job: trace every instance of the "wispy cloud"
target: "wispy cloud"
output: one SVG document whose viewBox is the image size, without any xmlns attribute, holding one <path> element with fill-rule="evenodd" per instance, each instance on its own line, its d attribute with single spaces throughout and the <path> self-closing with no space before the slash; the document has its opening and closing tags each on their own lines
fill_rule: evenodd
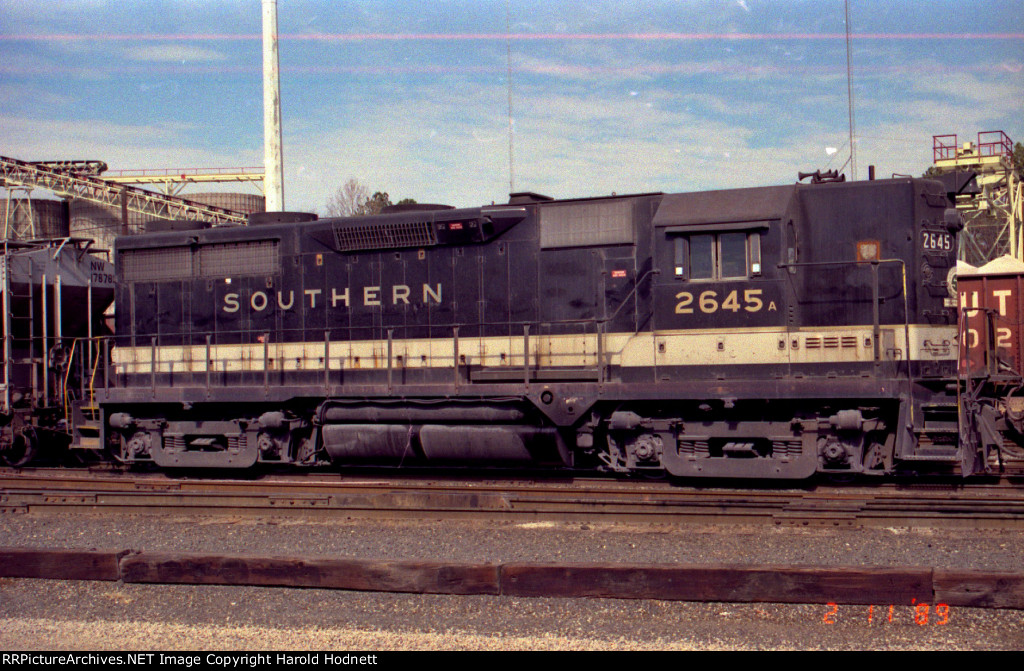
<svg viewBox="0 0 1024 671">
<path fill-rule="evenodd" d="M 144 46 L 124 49 L 122 53 L 125 58 L 136 61 L 164 63 L 168 62 L 195 63 L 224 61 L 227 57 L 218 51 L 213 49 L 182 44 L 162 44 L 158 45 Z"/>
<path fill-rule="evenodd" d="M 153 124 L 123 124 L 101 121 L 38 120 L 0 115 L 0 136 L 5 137 L 3 154 L 24 160 L 90 159 L 103 160 L 113 169 L 167 168 L 199 168 L 204 167 L 250 165 L 261 163 L 263 157 L 254 150 L 225 153 L 210 146 L 197 126 L 172 122 Z"/>
<path fill-rule="evenodd" d="M 328 195 L 351 175 L 394 196 L 465 206 L 504 200 L 509 189 L 507 49 L 511 44 L 516 187 L 567 197 L 656 190 L 675 191 L 789 182 L 799 170 L 840 166 L 847 156 L 846 66 L 841 4 L 737 0 L 686 2 L 596 0 L 574 9 L 544 0 L 515 0 L 511 36 L 505 36 L 505 1 L 434 4 L 314 2 L 312 14 L 280 6 L 287 206 L 321 210 Z M 6 150 L 21 158 L 99 158 L 116 167 L 197 167 L 261 163 L 259 11 L 249 3 L 135 2 L 127 13 L 117 3 L 47 3 L 38 16 L 31 1 L 0 2 L 1 98 L 7 106 L 0 124 Z M 997 3 L 969 3 L 978 33 L 969 36 L 950 10 L 954 0 L 887 5 L 881 1 L 853 17 L 858 164 L 877 163 L 881 174 L 922 171 L 930 160 L 932 134 L 1001 129 L 1024 141 L 1019 102 L 1024 96 L 1021 16 L 992 17 Z"/>
<path fill-rule="evenodd" d="M 515 85 L 513 102 L 516 186 L 564 197 L 658 190 L 724 188 L 795 181 L 797 171 L 839 166 L 848 157 L 845 78 L 830 74 L 814 78 L 785 76 L 780 72 L 742 95 L 726 88 L 712 89 L 639 82 L 575 73 L 557 87 L 532 80 Z M 399 195 L 466 206 L 503 199 L 509 180 L 504 82 L 496 80 L 459 87 L 422 84 L 401 87 L 401 106 L 375 104 L 375 97 L 344 110 L 345 125 L 338 128 L 310 127 L 310 138 L 292 138 L 290 160 L 300 160 L 308 169 L 294 181 L 299 185 L 315 176 L 316 184 L 293 189 L 293 193 L 327 193 L 352 174 Z M 881 72 L 858 81 L 858 164 L 878 164 L 881 175 L 893 172 L 919 174 L 930 163 L 931 135 L 982 124 L 1019 108 L 1021 83 L 964 71 L 949 81 L 949 73 L 907 74 Z M 531 66 L 544 70 L 545 58 L 532 57 Z M 929 62 L 916 61 L 925 71 Z M 947 94 L 952 83 L 958 94 Z M 325 146 L 313 138 L 329 139 Z"/>
</svg>

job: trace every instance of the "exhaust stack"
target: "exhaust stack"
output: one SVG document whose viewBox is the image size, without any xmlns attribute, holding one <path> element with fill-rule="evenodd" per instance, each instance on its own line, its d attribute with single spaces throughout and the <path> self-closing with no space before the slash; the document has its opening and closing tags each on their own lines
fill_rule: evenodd
<svg viewBox="0 0 1024 671">
<path fill-rule="evenodd" d="M 282 133 L 277 24 L 277 0 L 263 0 L 262 6 L 263 28 L 263 81 L 264 103 L 264 171 L 265 211 L 272 212 L 284 210 Z"/>
</svg>

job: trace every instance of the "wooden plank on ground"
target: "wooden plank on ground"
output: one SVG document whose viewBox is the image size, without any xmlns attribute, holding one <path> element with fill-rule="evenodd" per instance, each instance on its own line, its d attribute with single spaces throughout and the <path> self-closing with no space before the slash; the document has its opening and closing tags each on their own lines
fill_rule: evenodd
<svg viewBox="0 0 1024 671">
<path fill-rule="evenodd" d="M 449 563 L 441 562 L 349 559 L 309 559 L 286 557 L 236 557 L 158 553 L 142 553 L 126 556 L 121 563 L 122 579 L 126 582 L 252 585 L 324 588 L 375 591 L 451 594 L 498 594 L 499 566 L 490 564 Z"/>
<path fill-rule="evenodd" d="M 1017 573 L 966 570 L 935 569 L 934 578 L 935 602 L 958 606 L 1024 609 L 1024 575 Z"/>
<path fill-rule="evenodd" d="M 127 552 L 116 550 L 62 550 L 31 548 L 0 548 L 0 577 L 78 580 L 95 580 L 116 581 L 120 578 L 118 564 L 119 558 Z"/>
<path fill-rule="evenodd" d="M 510 564 L 502 566 L 501 587 L 504 595 L 629 598 L 699 601 L 871 604 L 876 603 L 910 603 L 912 599 L 929 602 L 932 596 L 932 570 L 927 568 L 894 569 L 889 568 L 770 566 L 690 566 L 656 565 L 627 567 L 619 565 L 564 565 Z"/>
<path fill-rule="evenodd" d="M 163 553 L 132 553 L 122 550 L 62 550 L 0 547 L 0 577 L 166 583 L 253 585 L 446 594 L 486 594 L 531 597 L 594 597 L 701 601 L 866 604 L 903 603 L 943 603 L 953 606 L 1024 609 L 1024 573 L 919 568 L 691 565 L 624 566 L 617 564 L 486 564 L 354 559 L 308 559 L 289 557 L 236 557 Z"/>
</svg>

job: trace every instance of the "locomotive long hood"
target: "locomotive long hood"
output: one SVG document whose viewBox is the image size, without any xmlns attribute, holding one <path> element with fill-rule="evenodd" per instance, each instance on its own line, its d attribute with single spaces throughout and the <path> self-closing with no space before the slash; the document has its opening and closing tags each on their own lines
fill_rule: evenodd
<svg viewBox="0 0 1024 671">
<path fill-rule="evenodd" d="M 322 220 L 307 233 L 309 237 L 336 251 L 347 252 L 380 249 L 393 249 L 482 243 L 500 235 L 529 215 L 526 206 L 504 206 L 388 214 L 368 217 Z"/>
</svg>

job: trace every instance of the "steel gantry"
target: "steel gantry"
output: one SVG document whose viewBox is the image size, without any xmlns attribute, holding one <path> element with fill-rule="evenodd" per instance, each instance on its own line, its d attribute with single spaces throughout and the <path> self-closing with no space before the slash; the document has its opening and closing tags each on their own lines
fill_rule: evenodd
<svg viewBox="0 0 1024 671">
<path fill-rule="evenodd" d="M 45 163 L 33 163 L 7 157 L 0 156 L 0 186 L 10 187 L 40 188 L 50 191 L 59 196 L 78 199 L 140 213 L 156 218 L 209 221 L 215 224 L 246 223 L 249 216 L 245 213 L 200 203 L 176 196 L 158 193 L 81 172 L 55 162 Z"/>
<path fill-rule="evenodd" d="M 241 167 L 235 168 L 158 169 L 107 171 L 102 178 L 109 182 L 119 184 L 143 184 L 158 185 L 166 195 L 178 195 L 187 185 L 197 183 L 232 182 L 254 182 L 260 189 L 264 178 L 264 171 L 262 167 Z"/>
<path fill-rule="evenodd" d="M 943 179 L 955 194 L 957 209 L 961 211 L 966 225 L 961 239 L 960 258 L 977 267 L 1007 254 L 1024 261 L 1024 191 L 1021 174 L 1015 170 L 1013 163 L 1013 143 L 1004 131 L 978 132 L 977 142 L 966 141 L 960 144 L 956 135 L 933 136 L 933 174 Z"/>
</svg>

